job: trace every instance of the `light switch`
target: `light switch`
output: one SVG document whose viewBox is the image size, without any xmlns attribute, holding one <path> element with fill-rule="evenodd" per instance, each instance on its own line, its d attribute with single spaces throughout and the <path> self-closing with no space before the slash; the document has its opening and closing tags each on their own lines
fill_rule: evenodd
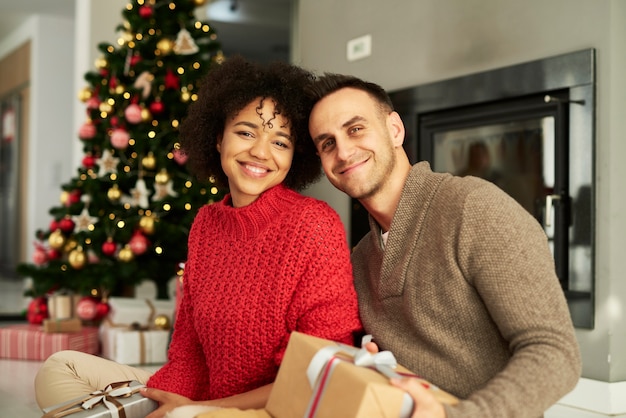
<svg viewBox="0 0 626 418">
<path fill-rule="evenodd" d="M 371 42 L 372 38 L 370 34 L 363 36 L 350 40 L 347 44 L 347 57 L 348 61 L 353 61 L 364 58 L 371 55 Z"/>
</svg>

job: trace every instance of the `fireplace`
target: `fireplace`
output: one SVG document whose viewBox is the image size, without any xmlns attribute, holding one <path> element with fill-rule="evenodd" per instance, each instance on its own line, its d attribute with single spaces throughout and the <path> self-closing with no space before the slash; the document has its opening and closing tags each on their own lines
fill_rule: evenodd
<svg viewBox="0 0 626 418">
<path fill-rule="evenodd" d="M 407 134 L 404 145 L 412 162 L 429 161 L 434 171 L 483 177 L 493 182 L 517 200 L 544 227 L 554 256 L 557 274 L 566 297 L 575 326 L 581 328 L 593 328 L 594 284 L 594 164 L 595 50 L 590 49 L 392 92 L 391 97 L 406 126 Z M 356 243 L 368 230 L 367 215 L 357 201 L 352 201 L 352 244 Z"/>
</svg>

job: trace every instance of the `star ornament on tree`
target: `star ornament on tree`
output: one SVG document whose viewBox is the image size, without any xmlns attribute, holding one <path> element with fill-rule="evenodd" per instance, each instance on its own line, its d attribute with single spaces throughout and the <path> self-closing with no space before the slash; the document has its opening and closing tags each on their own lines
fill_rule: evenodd
<svg viewBox="0 0 626 418">
<path fill-rule="evenodd" d="M 127 203 L 133 206 L 137 206 L 145 209 L 149 208 L 149 204 L 148 197 L 150 193 L 147 188 L 146 183 L 142 178 L 138 179 L 134 188 L 130 190 L 130 195 L 126 195 L 121 198 L 123 203 Z"/>
<path fill-rule="evenodd" d="M 178 193 L 173 190 L 173 181 L 169 180 L 166 184 L 155 183 L 155 193 L 152 197 L 151 201 L 158 201 L 162 200 L 168 196 L 177 197 Z"/>
<path fill-rule="evenodd" d="M 101 158 L 97 159 L 95 163 L 99 166 L 98 175 L 101 177 L 107 174 L 117 174 L 117 166 L 121 160 L 119 158 L 113 157 L 113 155 L 109 149 L 105 149 L 102 154 Z"/>
<path fill-rule="evenodd" d="M 99 218 L 90 216 L 88 209 L 85 206 L 79 215 L 73 215 L 72 218 L 75 224 L 75 231 L 78 232 L 88 231 L 90 226 L 93 225 L 99 221 Z"/>
</svg>

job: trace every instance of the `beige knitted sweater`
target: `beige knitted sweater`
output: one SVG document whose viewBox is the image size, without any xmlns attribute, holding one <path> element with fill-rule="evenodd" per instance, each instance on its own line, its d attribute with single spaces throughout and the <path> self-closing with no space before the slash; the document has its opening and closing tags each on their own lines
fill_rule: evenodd
<svg viewBox="0 0 626 418">
<path fill-rule="evenodd" d="M 475 178 L 463 178 L 431 172 L 428 163 L 422 162 L 412 168 L 391 226 L 385 251 L 381 248 L 380 229 L 370 216 L 371 230 L 355 248 L 352 258 L 361 316 L 365 329 L 383 349 L 392 351 L 400 363 L 436 385 L 463 399 L 456 407 L 446 407 L 447 418 L 537 417 L 575 386 L 581 373 L 581 359 L 567 305 L 554 269 L 554 262 L 544 232 L 538 222 L 511 198 L 491 183 Z"/>
</svg>

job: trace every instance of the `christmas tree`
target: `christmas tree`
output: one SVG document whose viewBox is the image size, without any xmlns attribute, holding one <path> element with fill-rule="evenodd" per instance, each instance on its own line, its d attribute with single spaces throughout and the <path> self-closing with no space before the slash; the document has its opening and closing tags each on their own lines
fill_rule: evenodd
<svg viewBox="0 0 626 418">
<path fill-rule="evenodd" d="M 97 45 L 102 54 L 96 62 L 96 69 L 84 75 L 88 85 L 80 93 L 80 98 L 86 105 L 86 118 L 77 135 L 83 145 L 84 157 L 75 177 L 62 185 L 60 205 L 49 210 L 52 218 L 48 229 L 37 231 L 33 262 L 18 265 L 18 274 L 32 279 L 33 284 L 27 295 L 42 296 L 54 290 L 65 290 L 84 295 L 97 293 L 103 297 L 131 288 L 145 280 L 153 280 L 157 286 L 159 298 L 168 298 L 168 282 L 175 277 L 186 257 L 188 232 L 196 212 L 202 205 L 221 199 L 224 193 L 209 182 L 200 183 L 185 168 L 186 157 L 177 143 L 177 129 L 196 93 L 203 75 L 223 57 L 213 28 L 195 17 L 195 10 L 206 0 L 132 0 L 122 12 L 123 23 L 116 28 L 120 36 L 116 45 L 104 43 Z"/>
</svg>

